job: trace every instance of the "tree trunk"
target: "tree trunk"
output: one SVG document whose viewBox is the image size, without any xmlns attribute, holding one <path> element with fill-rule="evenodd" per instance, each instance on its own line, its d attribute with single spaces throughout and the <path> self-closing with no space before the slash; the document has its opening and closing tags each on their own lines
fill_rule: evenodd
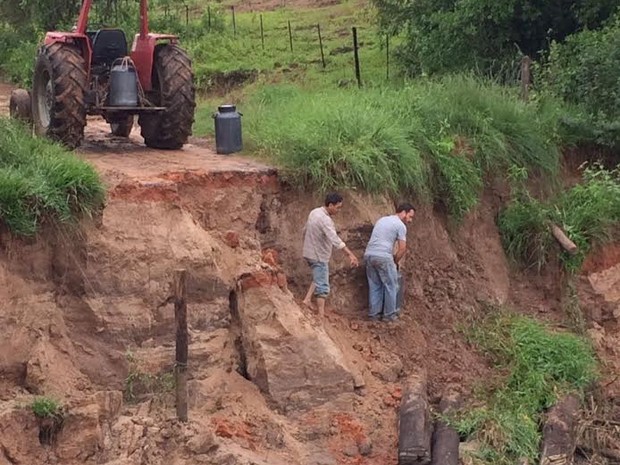
<svg viewBox="0 0 620 465">
<path fill-rule="evenodd" d="M 429 407 L 427 396 L 427 384 L 425 375 L 414 375 L 407 379 L 401 404 L 399 418 L 399 434 L 398 465 L 406 465 L 429 464 L 431 456 L 431 444 L 432 424 L 430 420 Z"/>
</svg>

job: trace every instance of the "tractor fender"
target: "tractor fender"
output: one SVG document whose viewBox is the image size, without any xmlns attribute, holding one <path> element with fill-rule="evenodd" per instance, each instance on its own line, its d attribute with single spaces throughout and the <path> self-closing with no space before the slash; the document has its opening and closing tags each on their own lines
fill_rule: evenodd
<svg viewBox="0 0 620 465">
<path fill-rule="evenodd" d="M 176 44 L 178 41 L 178 37 L 174 35 L 162 34 L 153 34 L 151 33 L 144 35 L 137 33 L 132 44 L 131 57 L 137 71 L 140 84 L 145 92 L 152 90 L 152 76 L 155 51 L 156 47 L 161 43 L 165 43 Z"/>
<path fill-rule="evenodd" d="M 75 32 L 47 32 L 44 41 L 44 45 L 48 46 L 58 42 L 74 44 L 80 49 L 82 57 L 87 65 L 87 75 L 90 75 L 90 66 L 92 55 L 92 49 L 90 41 L 86 34 Z"/>
</svg>

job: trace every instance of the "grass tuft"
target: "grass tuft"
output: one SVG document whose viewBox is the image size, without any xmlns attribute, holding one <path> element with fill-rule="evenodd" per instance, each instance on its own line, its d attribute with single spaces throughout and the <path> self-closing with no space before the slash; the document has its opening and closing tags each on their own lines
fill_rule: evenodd
<svg viewBox="0 0 620 465">
<path fill-rule="evenodd" d="M 14 234 L 30 236 L 35 234 L 43 222 L 69 222 L 83 215 L 91 215 L 102 206 L 105 194 L 104 188 L 94 168 L 57 145 L 41 138 L 33 138 L 27 129 L 17 122 L 0 118 L 0 223 L 4 223 Z"/>
<path fill-rule="evenodd" d="M 482 350 L 490 359 L 502 376 L 494 382 L 495 388 L 483 390 L 477 406 L 461 414 L 454 422 L 460 433 L 479 440 L 482 446 L 477 457 L 482 463 L 500 465 L 516 463 L 517 459 L 528 458 L 531 464 L 536 462 L 541 438 L 540 425 L 542 412 L 553 405 L 562 395 L 570 393 L 581 394 L 597 377 L 597 364 L 593 350 L 585 340 L 573 334 L 557 332 L 530 318 L 501 311 L 494 312 L 465 332 L 468 339 Z"/>
<path fill-rule="evenodd" d="M 62 415 L 62 409 L 60 404 L 56 401 L 48 397 L 38 397 L 34 399 L 31 405 L 31 409 L 37 418 L 42 419 L 52 418 L 56 418 Z"/>
</svg>

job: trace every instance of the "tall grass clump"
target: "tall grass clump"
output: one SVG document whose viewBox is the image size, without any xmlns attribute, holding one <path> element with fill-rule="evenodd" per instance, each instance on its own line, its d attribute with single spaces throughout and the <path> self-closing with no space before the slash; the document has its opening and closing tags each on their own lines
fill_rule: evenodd
<svg viewBox="0 0 620 465">
<path fill-rule="evenodd" d="M 553 250 L 554 242 L 549 228 L 552 223 L 558 224 L 578 247 L 577 253 L 571 256 L 563 252 L 560 257 L 566 269 L 571 272 L 577 271 L 593 246 L 611 240 L 620 225 L 620 169 L 607 170 L 597 165 L 584 168 L 582 182 L 545 203 L 539 201 L 528 195 L 521 195 L 514 199 L 500 215 L 498 223 L 505 249 L 511 258 L 527 266 L 536 266 L 539 270 L 544 266 Z"/>
<path fill-rule="evenodd" d="M 357 188 L 372 192 L 414 192 L 424 196 L 429 194 L 455 217 L 460 218 L 477 204 L 487 175 L 503 175 L 512 167 L 522 168 L 529 172 L 541 173 L 552 180 L 558 170 L 558 145 L 560 136 L 556 124 L 556 105 L 524 104 L 502 87 L 468 76 L 457 76 L 434 80 L 412 82 L 402 88 L 335 89 L 316 91 L 283 86 L 265 88 L 249 104 L 249 126 L 252 143 L 261 152 L 283 166 L 293 182 L 303 186 L 312 185 L 322 189 L 334 188 Z"/>
<path fill-rule="evenodd" d="M 420 150 L 409 142 L 407 135 L 389 104 L 379 104 L 381 97 L 392 98 L 388 94 L 380 91 L 363 92 L 352 90 L 341 91 L 331 90 L 307 93 L 291 86 L 265 88 L 256 98 L 249 128 L 253 143 L 257 149 L 271 157 L 285 168 L 292 182 L 302 186 L 313 186 L 323 190 L 334 187 L 354 189 L 358 188 L 370 192 L 396 193 L 400 188 L 425 192 L 427 188 L 427 168 Z"/>
<path fill-rule="evenodd" d="M 27 129 L 17 122 L 6 119 L 0 119 L 0 222 L 18 235 L 34 235 L 43 222 L 69 222 L 82 215 L 90 215 L 102 206 L 105 193 L 104 188 L 94 168 L 85 162 L 78 159 L 60 146 L 39 138 L 33 138 Z"/>
<path fill-rule="evenodd" d="M 481 391 L 474 407 L 460 414 L 454 422 L 460 433 L 480 441 L 479 460 L 486 464 L 500 465 L 517 463 L 517 459 L 528 458 L 530 463 L 536 463 L 541 438 L 540 427 L 542 412 L 551 406 L 562 396 L 569 393 L 581 395 L 596 378 L 597 364 L 593 350 L 585 340 L 573 334 L 557 332 L 530 318 L 497 310 L 465 331 L 469 341 L 481 349 L 503 375 L 493 383 L 494 387 L 485 389 Z"/>
</svg>

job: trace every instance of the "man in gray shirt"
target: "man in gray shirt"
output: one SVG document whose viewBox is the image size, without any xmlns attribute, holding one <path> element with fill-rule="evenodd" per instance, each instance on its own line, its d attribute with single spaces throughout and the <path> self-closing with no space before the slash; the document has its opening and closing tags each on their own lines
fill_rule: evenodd
<svg viewBox="0 0 620 465">
<path fill-rule="evenodd" d="M 322 319 L 324 315 L 325 301 L 330 291 L 329 280 L 329 264 L 333 247 L 348 254 L 352 267 L 358 266 L 358 261 L 354 254 L 349 250 L 337 234 L 334 223 L 331 217 L 342 208 L 343 198 L 339 193 L 327 194 L 323 207 L 316 208 L 310 212 L 304 231 L 303 256 L 312 270 L 313 280 L 303 302 L 310 307 L 313 293 L 316 298 L 319 317 Z"/>
<path fill-rule="evenodd" d="M 406 250 L 406 236 L 407 232 L 406 225 L 412 221 L 415 214 L 415 209 L 411 204 L 405 203 L 397 207 L 396 214 L 380 218 L 376 223 L 373 229 L 370 240 L 367 246 L 364 256 L 369 287 L 369 317 L 373 320 L 378 320 L 383 313 L 383 321 L 394 321 L 398 318 L 397 297 L 399 291 L 398 276 L 398 264 L 405 254 Z"/>
</svg>

